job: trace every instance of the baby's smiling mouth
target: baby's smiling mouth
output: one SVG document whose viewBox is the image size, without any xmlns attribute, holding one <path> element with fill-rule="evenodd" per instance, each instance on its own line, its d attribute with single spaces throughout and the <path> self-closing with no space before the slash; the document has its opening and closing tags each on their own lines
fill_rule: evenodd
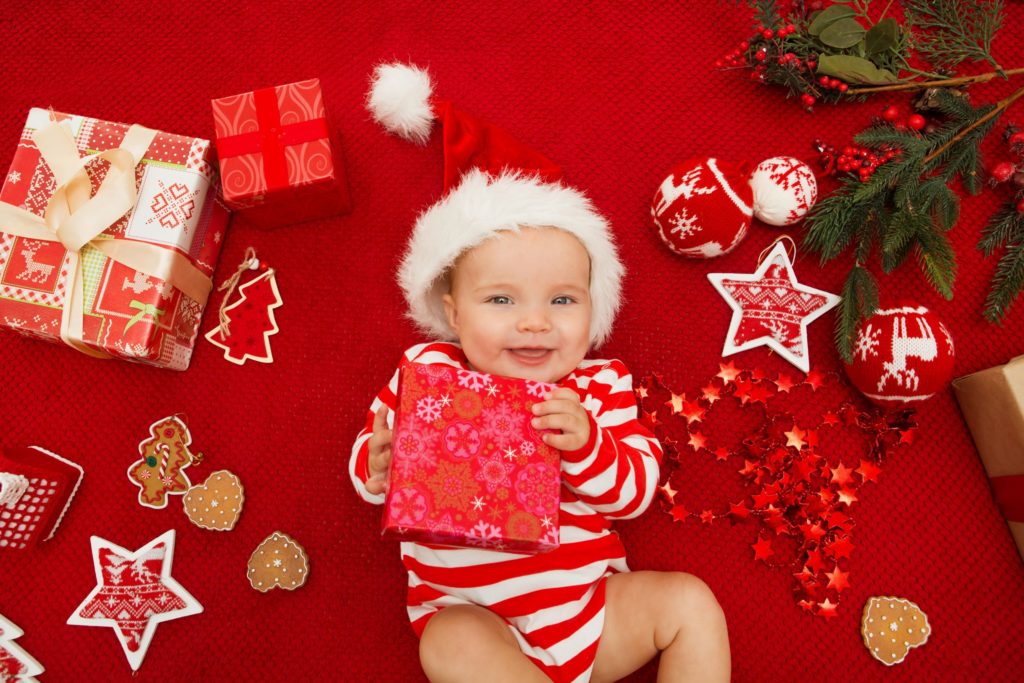
<svg viewBox="0 0 1024 683">
<path fill-rule="evenodd" d="M 508 349 L 513 356 L 520 360 L 528 362 L 535 362 L 545 359 L 551 353 L 551 349 L 542 347 L 517 347 Z"/>
</svg>

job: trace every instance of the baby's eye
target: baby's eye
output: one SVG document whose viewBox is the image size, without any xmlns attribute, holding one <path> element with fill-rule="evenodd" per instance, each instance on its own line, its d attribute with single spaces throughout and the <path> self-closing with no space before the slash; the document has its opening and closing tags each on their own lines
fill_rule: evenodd
<svg viewBox="0 0 1024 683">
<path fill-rule="evenodd" d="M 553 299 L 552 303 L 556 305 L 565 305 L 569 304 L 574 303 L 574 299 L 570 296 L 562 295 L 563 296 L 558 296 Z"/>
<path fill-rule="evenodd" d="M 488 298 L 486 302 L 491 303 L 506 305 L 512 303 L 510 297 L 503 295 L 496 295 Z"/>
</svg>

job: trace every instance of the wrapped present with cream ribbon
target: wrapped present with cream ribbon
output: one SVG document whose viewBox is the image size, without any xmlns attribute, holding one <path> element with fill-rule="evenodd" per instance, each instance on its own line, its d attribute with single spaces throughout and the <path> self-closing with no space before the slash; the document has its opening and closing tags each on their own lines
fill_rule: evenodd
<svg viewBox="0 0 1024 683">
<path fill-rule="evenodd" d="M 32 108 L 0 193 L 0 327 L 45 340 L 61 342 L 89 355 L 104 358 L 116 357 L 180 371 L 188 367 L 227 224 L 228 210 L 217 201 L 211 142 L 145 128 Z"/>
</svg>

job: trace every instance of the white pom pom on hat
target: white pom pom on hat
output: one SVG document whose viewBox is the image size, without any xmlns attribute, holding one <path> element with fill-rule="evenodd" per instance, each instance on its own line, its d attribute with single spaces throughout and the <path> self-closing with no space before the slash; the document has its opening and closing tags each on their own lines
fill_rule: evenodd
<svg viewBox="0 0 1024 683">
<path fill-rule="evenodd" d="M 621 301 L 621 281 L 624 271 L 607 222 L 583 193 L 561 182 L 561 169 L 543 155 L 521 144 L 503 129 L 465 113 L 448 102 L 433 98 L 430 75 L 418 67 L 400 64 L 378 65 L 366 103 L 374 118 L 389 131 L 415 142 L 426 142 L 435 119 L 441 120 L 444 131 L 445 196 L 418 216 L 399 269 L 398 280 L 409 307 L 409 315 L 423 332 L 444 340 L 456 338 L 447 322 L 442 301 L 446 286 L 445 275 L 461 254 L 503 231 L 514 231 L 524 227 L 553 227 L 573 234 L 586 247 L 591 259 L 591 345 L 598 346 L 608 338 Z"/>
</svg>

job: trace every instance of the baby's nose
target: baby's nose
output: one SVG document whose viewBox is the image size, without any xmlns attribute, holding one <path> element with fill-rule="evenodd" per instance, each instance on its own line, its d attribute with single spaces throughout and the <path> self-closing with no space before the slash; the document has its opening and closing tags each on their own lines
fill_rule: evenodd
<svg viewBox="0 0 1024 683">
<path fill-rule="evenodd" d="M 523 332 L 541 332 L 548 331 L 551 327 L 549 315 L 540 307 L 530 307 L 525 310 L 519 320 L 518 325 L 518 329 Z"/>
</svg>

